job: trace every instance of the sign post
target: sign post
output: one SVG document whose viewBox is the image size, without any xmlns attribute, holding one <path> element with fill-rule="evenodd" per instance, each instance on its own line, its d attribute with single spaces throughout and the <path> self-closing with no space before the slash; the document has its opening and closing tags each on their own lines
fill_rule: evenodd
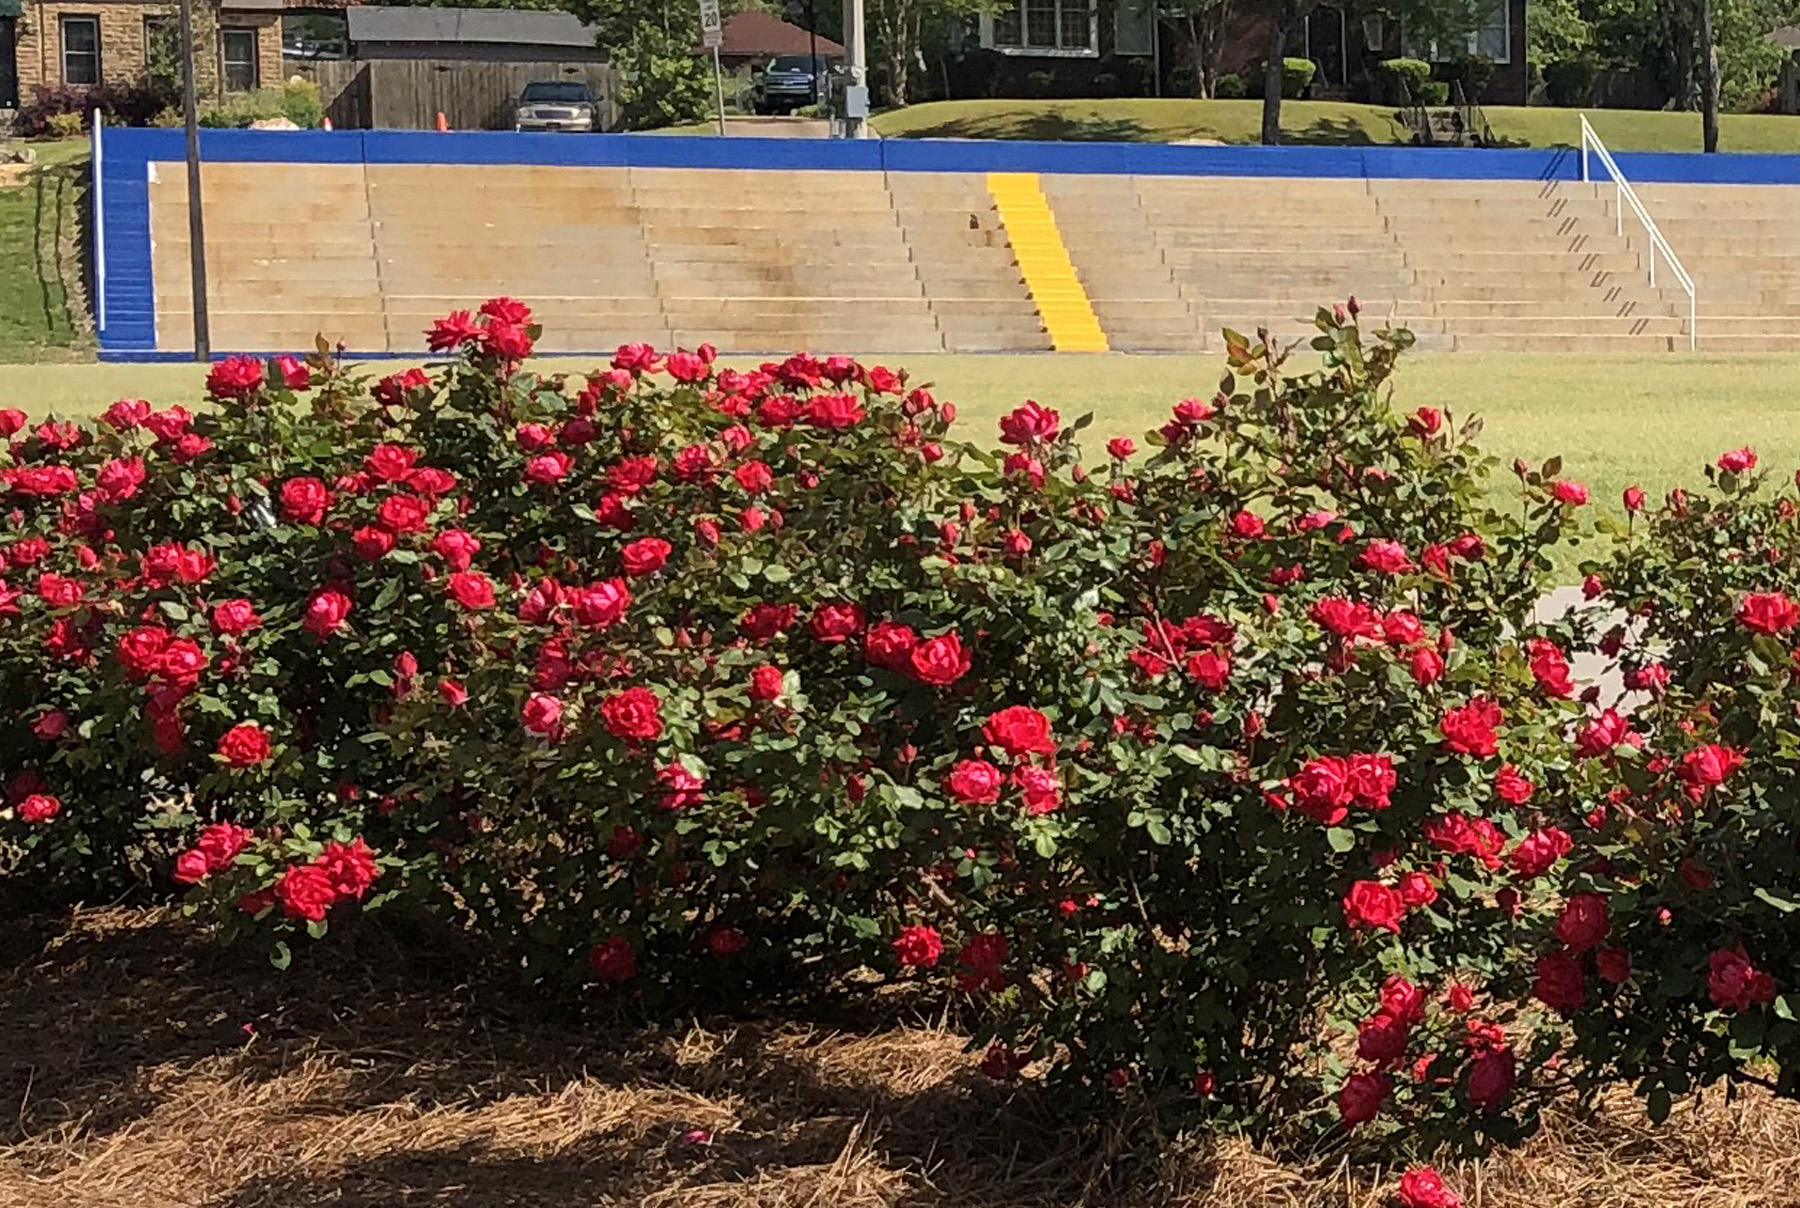
<svg viewBox="0 0 1800 1208">
<path fill-rule="evenodd" d="M 720 54 L 723 41 L 723 24 L 719 0 L 699 0 L 700 17 L 703 47 L 711 51 L 714 67 L 717 104 L 718 127 L 720 136 L 726 135 L 725 109 Z"/>
</svg>

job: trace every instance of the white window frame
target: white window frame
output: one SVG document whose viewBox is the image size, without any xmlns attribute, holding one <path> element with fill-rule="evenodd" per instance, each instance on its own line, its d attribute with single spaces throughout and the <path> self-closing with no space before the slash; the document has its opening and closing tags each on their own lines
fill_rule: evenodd
<svg viewBox="0 0 1800 1208">
<path fill-rule="evenodd" d="M 1495 16 L 1500 19 L 1504 37 L 1505 57 L 1492 56 L 1491 60 L 1496 66 L 1512 65 L 1515 51 L 1511 0 L 1502 0 Z M 1435 64 L 1449 62 L 1453 55 L 1441 55 L 1439 44 L 1435 39 L 1425 44 L 1422 48 L 1414 46 L 1403 37 L 1402 48 L 1414 56 Z M 1472 56 L 1480 53 L 1480 30 L 1467 34 L 1462 52 Z"/>
<path fill-rule="evenodd" d="M 58 15 L 58 42 L 60 78 L 63 84 L 72 87 L 98 87 L 103 81 L 103 70 L 100 20 L 97 14 L 66 13 Z M 93 47 L 91 55 L 93 66 L 93 80 L 78 82 L 69 79 L 69 51 L 67 31 L 72 23 L 85 23 L 91 26 L 93 31 Z"/>
<path fill-rule="evenodd" d="M 994 17 L 990 13 L 979 16 L 980 46 L 1007 56 L 1041 58 L 1065 58 L 1074 59 L 1099 57 L 1099 0 L 1087 0 L 1088 16 L 1088 46 L 1084 48 L 1059 48 L 998 45 L 995 40 Z M 1025 27 L 1025 16 L 1021 12 L 1020 23 L 1022 34 Z M 1014 0 L 1015 5 L 1021 4 L 1024 0 Z"/>
</svg>

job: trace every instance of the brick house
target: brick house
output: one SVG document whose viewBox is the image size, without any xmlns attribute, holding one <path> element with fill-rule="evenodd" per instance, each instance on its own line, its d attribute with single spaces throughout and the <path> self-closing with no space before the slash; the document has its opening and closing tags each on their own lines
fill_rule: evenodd
<svg viewBox="0 0 1800 1208">
<path fill-rule="evenodd" d="M 0 0 L 0 109 L 29 103 L 39 87 L 125 85 L 145 80 L 153 62 L 179 64 L 178 4 L 122 0 Z M 204 96 L 276 85 L 283 80 L 281 37 L 282 0 L 197 0 L 194 8 L 197 87 Z"/>
<path fill-rule="evenodd" d="M 1159 68 L 1164 95 L 1172 95 L 1175 68 L 1192 57 L 1179 21 L 1162 15 L 1157 0 L 1004 0 L 991 12 L 973 20 L 953 48 L 947 74 L 950 94 L 955 97 L 1065 96 L 1070 97 L 1143 96 L 1154 92 Z M 1319 67 L 1319 94 L 1373 100 L 1373 71 L 1379 61 L 1408 54 L 1442 63 L 1462 54 L 1483 54 L 1496 65 L 1481 101 L 1491 104 L 1524 104 L 1531 89 L 1526 53 L 1526 0 L 1498 0 L 1485 27 L 1452 45 L 1415 45 L 1396 22 L 1353 15 L 1348 4 L 1321 3 L 1287 39 L 1287 56 L 1311 58 Z M 1240 12 L 1226 31 L 1221 57 L 1223 70 L 1250 76 L 1267 50 L 1267 21 L 1252 12 Z M 1260 80 L 1251 79 L 1252 95 L 1260 95 Z"/>
</svg>

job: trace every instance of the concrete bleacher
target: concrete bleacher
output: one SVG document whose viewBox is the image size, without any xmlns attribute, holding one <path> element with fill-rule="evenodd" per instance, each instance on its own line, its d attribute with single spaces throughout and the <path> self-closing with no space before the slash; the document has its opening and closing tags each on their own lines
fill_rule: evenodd
<svg viewBox="0 0 1800 1208">
<path fill-rule="evenodd" d="M 591 166 L 225 162 L 204 167 L 213 346 L 262 351 L 311 347 L 317 332 L 358 352 L 418 352 L 431 319 L 499 292 L 524 298 L 545 322 L 544 352 L 603 350 L 631 340 L 770 355 L 804 348 L 874 354 L 1049 350 L 1058 346 L 1049 317 L 1072 290 L 1102 339 L 1062 343 L 1147 353 L 1217 350 L 1221 327 L 1303 340 L 1315 308 L 1356 294 L 1370 320 L 1407 325 L 1428 349 L 1685 350 L 1688 300 L 1667 272 L 1648 284 L 1648 242 L 1629 215 L 1620 233 L 1611 186 L 1550 181 L 1185 176 Z M 1645 185 L 1640 194 L 1698 283 L 1701 348 L 1722 351 L 1800 347 L 1800 230 L 1788 218 L 1786 186 Z M 158 348 L 186 347 L 190 320 L 185 179 L 177 164 L 153 164 L 148 206 Z M 1010 210 L 998 191 L 1023 185 Z"/>
</svg>

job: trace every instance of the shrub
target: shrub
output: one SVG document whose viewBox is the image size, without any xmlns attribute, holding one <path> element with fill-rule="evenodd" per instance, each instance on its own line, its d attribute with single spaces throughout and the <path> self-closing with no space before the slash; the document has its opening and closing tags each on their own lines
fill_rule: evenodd
<svg viewBox="0 0 1800 1208">
<path fill-rule="evenodd" d="M 266 88 L 231 94 L 220 101 L 204 106 L 198 117 L 199 124 L 206 127 L 245 128 L 257 122 L 286 117 L 302 129 L 317 128 L 322 117 L 321 97 L 316 84 L 296 77 L 279 88 Z"/>
<path fill-rule="evenodd" d="M 1299 99 L 1305 96 L 1316 74 L 1317 66 L 1310 59 L 1290 57 L 1283 60 L 1283 73 L 1282 96 L 1287 99 Z"/>
<path fill-rule="evenodd" d="M 1485 55 L 1461 55 L 1447 64 L 1442 73 L 1443 80 L 1448 84 L 1461 83 L 1465 98 L 1472 103 L 1479 103 L 1493 75 L 1495 63 Z"/>
<path fill-rule="evenodd" d="M 1427 107 L 1444 107 L 1450 102 L 1450 86 L 1448 82 L 1440 80 L 1429 80 L 1420 86 L 1419 102 Z"/>
<path fill-rule="evenodd" d="M 1595 77 L 1595 69 L 1592 63 L 1582 59 L 1553 61 L 1544 68 L 1544 83 L 1547 99 L 1551 105 L 1559 107 L 1577 107 L 1587 102 Z"/>
<path fill-rule="evenodd" d="M 1215 87 L 1215 96 L 1219 99 L 1244 99 L 1248 94 L 1248 87 L 1242 76 L 1234 73 L 1227 73 L 1219 77 Z"/>
<path fill-rule="evenodd" d="M 20 110 L 17 120 L 18 132 L 25 137 L 41 137 L 54 132 L 77 133 L 86 129 L 97 109 L 107 121 L 118 124 L 143 125 L 159 110 L 171 102 L 172 95 L 164 84 L 148 81 L 141 81 L 130 85 L 102 85 L 93 87 L 39 86 L 34 92 L 31 102 Z M 52 119 L 70 114 L 77 119 L 74 124 L 64 121 L 52 126 Z"/>
<path fill-rule="evenodd" d="M 1623 524 L 1585 611 L 1540 621 L 1547 548 L 1579 530 L 1587 493 L 1553 463 L 1517 466 L 1514 498 L 1502 498 L 1469 420 L 1392 407 L 1392 376 L 1410 336 L 1359 333 L 1354 306 L 1318 314 L 1314 370 L 1228 332 L 1228 372 L 1216 397 L 1183 400 L 1160 429 L 1083 469 L 1079 421 L 1027 402 L 1000 421 L 1003 454 L 949 440 L 954 407 L 883 368 L 801 356 L 746 372 L 632 345 L 588 379 L 541 378 L 519 369 L 537 334 L 522 306 L 503 298 L 432 329 L 446 363 L 369 380 L 328 359 L 221 362 L 200 414 L 125 400 L 92 429 L 0 413 L 11 440 L 0 616 L 1 763 L 12 881 L 78 893 L 136 877 L 185 887 L 192 910 L 284 942 L 361 906 L 406 909 L 460 926 L 535 984 L 667 1011 L 709 984 L 736 997 L 817 995 L 880 978 L 967 999 L 990 1076 L 1047 1075 L 1094 1094 L 1134 1081 L 1235 1128 L 1482 1141 L 1520 1136 L 1562 1089 L 1635 1078 L 1657 1112 L 1685 1088 L 1792 1060 L 1796 924 L 1791 755 L 1800 748 L 1790 636 L 1799 623 L 1794 498 L 1766 502 L 1738 454 L 1708 495 Z M 1597 652 L 1622 661 L 1640 706 L 1628 715 L 1579 690 L 1567 661 Z"/>
<path fill-rule="evenodd" d="M 1199 93 L 1199 74 L 1191 64 L 1179 64 L 1172 69 L 1170 77 L 1172 95 L 1180 97 L 1197 97 Z"/>
<path fill-rule="evenodd" d="M 1420 60 L 1405 58 L 1397 58 L 1381 62 L 1376 72 L 1381 85 L 1384 103 L 1403 107 L 1422 102 L 1424 87 L 1431 75 L 1431 64 Z"/>
<path fill-rule="evenodd" d="M 281 88 L 283 114 L 302 129 L 314 129 L 320 126 L 323 115 L 322 97 L 318 85 L 312 81 L 296 76 L 288 80 Z"/>
</svg>

